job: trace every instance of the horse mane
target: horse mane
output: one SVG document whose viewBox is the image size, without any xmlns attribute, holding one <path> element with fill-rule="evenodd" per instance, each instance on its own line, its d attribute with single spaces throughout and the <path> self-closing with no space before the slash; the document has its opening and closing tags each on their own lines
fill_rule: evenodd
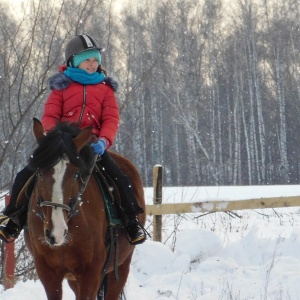
<svg viewBox="0 0 300 300">
<path fill-rule="evenodd" d="M 78 153 L 73 140 L 80 132 L 81 130 L 77 125 L 73 123 L 60 122 L 42 138 L 38 141 L 38 145 L 31 156 L 28 161 L 28 167 L 33 170 L 44 169 L 52 168 L 54 166 L 62 159 L 66 157 L 75 165 L 79 168 L 82 175 L 85 176 L 89 173 L 92 167 L 94 162 L 93 155 L 93 150 L 91 146 L 87 145 L 82 148 L 79 153 Z"/>
</svg>

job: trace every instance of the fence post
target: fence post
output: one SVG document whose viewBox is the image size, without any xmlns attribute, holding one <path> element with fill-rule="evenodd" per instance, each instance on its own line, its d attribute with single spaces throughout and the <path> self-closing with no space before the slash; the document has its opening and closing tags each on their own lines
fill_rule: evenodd
<svg viewBox="0 0 300 300">
<path fill-rule="evenodd" d="M 153 167 L 153 201 L 154 205 L 157 205 L 162 203 L 162 171 L 163 169 L 161 165 L 158 164 Z M 161 242 L 162 240 L 162 216 L 160 215 L 156 215 L 154 216 L 153 217 L 153 240 Z"/>
<path fill-rule="evenodd" d="M 14 280 L 15 258 L 14 251 L 15 247 L 14 242 L 10 243 L 5 243 L 4 248 L 4 263 L 3 267 L 4 271 L 3 273 L 4 275 L 3 282 L 5 290 L 14 287 Z M 5 199 L 5 203 L 6 207 L 8 205 L 10 200 L 10 196 L 6 194 Z"/>
</svg>

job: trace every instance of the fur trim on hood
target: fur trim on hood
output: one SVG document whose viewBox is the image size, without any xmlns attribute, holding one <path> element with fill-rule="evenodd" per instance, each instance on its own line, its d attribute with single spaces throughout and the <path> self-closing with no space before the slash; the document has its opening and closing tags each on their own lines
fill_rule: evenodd
<svg viewBox="0 0 300 300">
<path fill-rule="evenodd" d="M 60 90 L 58 91 L 65 90 L 73 81 L 62 73 L 57 73 L 55 74 L 49 78 L 48 83 L 49 88 L 52 90 Z M 106 77 L 103 82 L 103 83 L 108 85 L 112 88 L 114 92 L 117 92 L 119 86 L 117 81 L 116 81 L 111 77 Z"/>
<path fill-rule="evenodd" d="M 70 79 L 62 73 L 57 73 L 50 77 L 48 81 L 48 85 L 51 90 L 63 90 L 67 88 L 72 82 L 72 80 Z"/>
</svg>

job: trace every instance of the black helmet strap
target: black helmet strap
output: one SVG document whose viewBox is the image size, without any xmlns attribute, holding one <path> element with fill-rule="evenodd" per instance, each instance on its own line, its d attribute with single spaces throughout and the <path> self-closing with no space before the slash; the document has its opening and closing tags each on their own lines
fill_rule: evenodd
<svg viewBox="0 0 300 300">
<path fill-rule="evenodd" d="M 73 61 L 74 57 L 74 55 L 72 55 L 68 60 L 66 64 L 67 64 L 67 67 L 74 67 Z"/>
</svg>

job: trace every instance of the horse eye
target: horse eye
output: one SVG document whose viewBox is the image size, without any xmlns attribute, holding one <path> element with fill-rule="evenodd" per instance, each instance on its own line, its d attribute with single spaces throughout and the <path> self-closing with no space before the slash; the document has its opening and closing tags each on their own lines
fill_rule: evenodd
<svg viewBox="0 0 300 300">
<path fill-rule="evenodd" d="M 74 179 L 78 179 L 80 175 L 77 171 L 74 175 Z"/>
</svg>

